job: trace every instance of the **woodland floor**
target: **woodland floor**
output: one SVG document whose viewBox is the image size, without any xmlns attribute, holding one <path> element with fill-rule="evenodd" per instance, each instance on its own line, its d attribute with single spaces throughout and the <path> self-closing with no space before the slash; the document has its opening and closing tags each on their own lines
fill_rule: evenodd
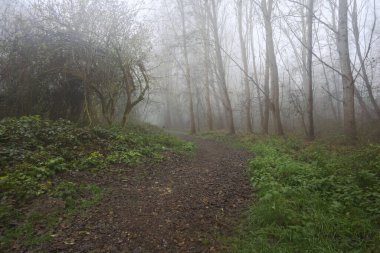
<svg viewBox="0 0 380 253">
<path fill-rule="evenodd" d="M 67 221 L 63 221 L 54 233 L 54 240 L 38 248 L 35 252 L 190 252 L 216 252 L 223 251 L 223 247 L 218 239 L 222 236 L 231 234 L 245 208 L 249 205 L 251 194 L 249 178 L 246 174 L 247 162 L 251 155 L 245 150 L 232 147 L 219 142 L 192 137 L 183 137 L 195 143 L 195 154 L 191 157 L 186 157 L 176 154 L 167 154 L 171 158 L 160 163 L 131 168 L 114 167 L 109 169 L 101 175 L 81 174 L 73 174 L 68 176 L 73 181 L 95 183 L 107 190 L 102 202 Z"/>
</svg>

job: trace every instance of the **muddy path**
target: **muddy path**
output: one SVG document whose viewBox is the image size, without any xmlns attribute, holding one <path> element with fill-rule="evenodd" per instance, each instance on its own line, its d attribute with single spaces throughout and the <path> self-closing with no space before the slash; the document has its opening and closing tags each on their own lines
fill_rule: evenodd
<svg viewBox="0 0 380 253">
<path fill-rule="evenodd" d="M 135 253 L 144 252 L 218 252 L 223 251 L 223 247 L 217 239 L 221 236 L 231 234 L 239 218 L 249 203 L 251 191 L 246 173 L 247 163 L 251 155 L 246 151 L 230 147 L 218 142 L 191 137 L 184 137 L 195 143 L 196 151 L 192 158 L 171 154 L 170 159 L 159 164 L 146 166 L 113 173 L 109 172 L 102 177 L 93 180 L 107 189 L 107 193 L 101 203 L 74 218 L 69 222 L 63 222 L 57 230 L 53 241 L 37 250 L 41 252 L 131 252 Z"/>
</svg>

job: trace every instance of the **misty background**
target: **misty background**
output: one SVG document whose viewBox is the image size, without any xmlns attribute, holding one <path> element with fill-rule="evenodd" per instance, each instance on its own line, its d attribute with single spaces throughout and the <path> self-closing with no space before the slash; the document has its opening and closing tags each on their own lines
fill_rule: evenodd
<svg viewBox="0 0 380 253">
<path fill-rule="evenodd" d="M 180 0 L 138 1 L 105 0 L 101 1 L 87 0 L 31 0 L 19 1 L 1 0 L 0 68 L 0 117 L 40 114 L 50 118 L 65 118 L 86 124 L 126 124 L 130 121 L 144 121 L 169 129 L 196 132 L 218 130 L 279 134 L 292 133 L 313 137 L 341 133 L 354 139 L 358 134 L 379 135 L 380 103 L 379 67 L 380 55 L 379 40 L 380 30 L 378 22 L 379 8 L 374 0 Z"/>
</svg>

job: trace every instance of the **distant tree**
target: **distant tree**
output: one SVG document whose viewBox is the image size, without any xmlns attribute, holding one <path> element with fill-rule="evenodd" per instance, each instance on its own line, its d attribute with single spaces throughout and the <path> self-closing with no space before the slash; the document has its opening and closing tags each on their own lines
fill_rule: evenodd
<svg viewBox="0 0 380 253">
<path fill-rule="evenodd" d="M 261 0 L 261 5 L 260 5 L 264 20 L 264 24 L 266 33 L 266 63 L 267 67 L 266 76 L 268 69 L 270 73 L 271 87 L 271 93 L 270 110 L 272 111 L 275 128 L 276 134 L 280 135 L 284 135 L 284 133 L 281 119 L 279 97 L 279 80 L 278 69 L 275 52 L 274 45 L 273 35 L 272 20 L 273 4 L 273 0 Z M 269 82 L 267 77 L 265 83 Z M 268 123 L 268 118 L 264 120 Z M 268 111 L 268 103 L 266 106 Z M 267 133 L 267 126 L 265 130 Z M 266 88 L 267 93 L 268 88 Z M 267 111 L 265 115 L 267 116 Z M 266 99 L 269 100 L 269 98 Z"/>
<path fill-rule="evenodd" d="M 177 0 L 177 3 L 181 19 L 181 23 L 182 37 L 181 35 L 182 43 L 182 48 L 184 60 L 184 71 L 187 89 L 188 89 L 189 106 L 190 126 L 190 130 L 191 134 L 195 134 L 196 132 L 195 117 L 193 101 L 192 82 L 190 70 L 190 67 L 188 55 L 187 37 L 186 24 L 186 14 L 184 2 L 183 0 Z"/>
<path fill-rule="evenodd" d="M 307 60 L 306 61 L 306 74 L 307 78 L 305 78 L 306 89 L 307 99 L 307 120 L 308 124 L 307 125 L 308 129 L 307 134 L 309 139 L 313 140 L 315 138 L 314 115 L 314 109 L 313 78 L 313 65 L 312 67 L 313 61 L 313 28 L 314 6 L 314 0 L 308 0 L 307 9 L 307 16 L 306 20 L 307 30 L 307 34 L 303 34 L 306 39 Z"/>
<path fill-rule="evenodd" d="M 210 0 L 210 2 L 207 7 L 208 7 L 208 15 L 210 19 L 212 28 L 214 47 L 216 56 L 217 74 L 218 79 L 221 90 L 222 88 L 223 98 L 223 105 L 226 111 L 228 130 L 230 134 L 235 134 L 235 126 L 234 122 L 232 106 L 228 90 L 226 76 L 225 68 L 222 56 L 221 40 L 219 34 L 219 25 L 217 4 L 216 0 Z"/>
<path fill-rule="evenodd" d="M 372 40 L 375 26 L 377 21 L 376 19 L 376 15 L 375 13 L 374 23 L 371 30 L 370 39 L 367 52 L 363 57 L 363 55 L 360 43 L 360 35 L 358 23 L 358 15 L 357 0 L 354 0 L 354 4 L 352 14 L 352 24 L 354 37 L 355 39 L 356 53 L 358 57 L 360 65 L 360 69 L 359 69 L 362 74 L 362 78 L 364 81 L 365 86 L 367 90 L 369 99 L 371 103 L 378 118 L 380 119 L 380 107 L 377 102 L 374 95 L 373 88 L 372 84 L 368 75 L 367 67 L 365 63 L 369 50 L 372 46 Z M 373 11 L 376 13 L 376 10 Z"/>
<path fill-rule="evenodd" d="M 248 73 L 249 72 L 248 65 L 248 57 L 246 43 L 243 32 L 243 2 L 242 0 L 238 0 L 236 1 L 236 5 L 237 13 L 236 13 L 238 24 L 238 29 L 240 45 L 241 54 L 243 65 L 243 76 L 245 100 L 244 102 L 245 108 L 245 115 L 246 125 L 247 131 L 251 133 L 253 132 L 252 121 L 252 115 L 251 109 L 252 105 L 251 92 Z"/>
</svg>

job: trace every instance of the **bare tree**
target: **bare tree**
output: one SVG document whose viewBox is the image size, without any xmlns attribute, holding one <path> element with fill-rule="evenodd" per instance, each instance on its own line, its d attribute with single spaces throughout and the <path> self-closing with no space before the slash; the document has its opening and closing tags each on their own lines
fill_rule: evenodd
<svg viewBox="0 0 380 253">
<path fill-rule="evenodd" d="M 191 134 L 195 134 L 196 132 L 195 118 L 193 100 L 192 89 L 191 78 L 189 61 L 188 56 L 187 38 L 186 25 L 186 15 L 185 8 L 183 0 L 177 0 L 177 2 L 181 18 L 182 32 L 182 45 L 184 61 L 184 71 L 186 82 L 186 83 L 188 90 L 189 103 L 190 125 L 190 130 Z"/>
<path fill-rule="evenodd" d="M 273 114 L 274 121 L 276 134 L 280 135 L 284 135 L 281 119 L 280 111 L 279 94 L 279 81 L 278 68 L 276 60 L 276 56 L 274 46 L 273 33 L 272 22 L 273 0 L 261 0 L 261 8 L 263 15 L 266 34 L 266 51 L 267 63 L 269 66 L 271 82 L 271 95 L 270 108 Z"/>
<path fill-rule="evenodd" d="M 248 62 L 247 55 L 246 42 L 244 38 L 243 29 L 243 4 L 242 0 L 237 0 L 236 3 L 237 14 L 238 28 L 240 43 L 241 54 L 243 65 L 243 79 L 245 90 L 245 99 L 244 103 L 245 107 L 245 113 L 246 127 L 248 132 L 253 132 L 251 113 L 251 108 L 252 104 L 251 93 L 248 74 L 249 70 L 248 69 Z"/>
<path fill-rule="evenodd" d="M 306 70 L 307 68 L 307 84 L 306 88 L 307 92 L 307 108 L 308 130 L 308 138 L 312 140 L 315 138 L 314 122 L 314 118 L 313 114 L 314 112 L 313 97 L 314 99 L 313 92 L 313 70 L 312 66 L 313 56 L 313 32 L 314 0 L 308 0 L 308 5 L 307 7 L 308 11 L 306 23 L 307 25 L 307 65 Z"/>
<path fill-rule="evenodd" d="M 365 58 L 367 54 L 363 57 L 361 46 L 359 40 L 360 35 L 359 30 L 358 23 L 358 19 L 357 0 L 354 0 L 354 3 L 352 15 L 352 22 L 353 32 L 355 40 L 356 52 L 359 60 L 361 73 L 367 90 L 370 101 L 378 118 L 380 119 L 380 108 L 374 96 L 373 92 L 372 85 L 369 79 L 366 66 L 365 63 Z M 374 23 L 371 32 L 371 40 L 369 44 L 367 52 L 368 52 L 372 45 L 372 37 L 373 35 L 376 22 L 376 10 L 374 10 Z"/>
<path fill-rule="evenodd" d="M 338 31 L 337 42 L 340 61 L 342 77 L 343 93 L 343 104 L 344 108 L 343 112 L 344 118 L 344 132 L 347 137 L 352 140 L 355 140 L 357 135 L 356 129 L 355 112 L 355 105 L 354 101 L 355 93 L 354 81 L 351 68 L 351 64 L 349 52 L 348 35 L 348 0 L 339 0 L 339 12 Z"/>
<path fill-rule="evenodd" d="M 208 16 L 207 5 L 207 1 L 200 0 L 194 7 L 195 10 L 200 10 L 199 17 L 201 20 L 201 28 L 200 26 L 202 40 L 203 42 L 204 72 L 205 88 L 206 92 L 205 96 L 206 104 L 206 114 L 207 120 L 208 130 L 212 131 L 214 128 L 214 123 L 211 96 L 212 89 L 211 88 L 211 83 L 213 79 L 212 76 L 213 75 L 211 66 L 210 51 L 210 20 Z"/>
<path fill-rule="evenodd" d="M 217 71 L 218 75 L 217 75 L 219 82 L 221 90 L 222 88 L 223 98 L 223 105 L 226 111 L 228 125 L 228 129 L 230 134 L 235 134 L 235 126 L 234 122 L 232 106 L 228 90 L 226 78 L 226 74 L 225 67 L 223 61 L 221 45 L 221 41 L 219 37 L 219 29 L 218 14 L 217 5 L 215 0 L 210 0 L 211 4 L 208 4 L 208 11 L 209 17 L 211 21 L 214 43 L 215 52 L 216 56 Z"/>
<path fill-rule="evenodd" d="M 263 107 L 264 107 L 262 100 L 262 89 L 260 86 L 258 74 L 258 70 L 256 58 L 254 41 L 253 39 L 254 35 L 253 20 L 253 4 L 251 4 L 250 9 L 249 25 L 250 27 L 250 36 L 251 52 L 252 56 L 253 74 L 254 81 L 256 82 L 256 88 L 260 117 L 260 121 L 262 129 L 264 129 L 263 122 L 264 124 L 264 111 Z M 258 31 L 256 31 L 257 33 L 258 35 Z"/>
</svg>

